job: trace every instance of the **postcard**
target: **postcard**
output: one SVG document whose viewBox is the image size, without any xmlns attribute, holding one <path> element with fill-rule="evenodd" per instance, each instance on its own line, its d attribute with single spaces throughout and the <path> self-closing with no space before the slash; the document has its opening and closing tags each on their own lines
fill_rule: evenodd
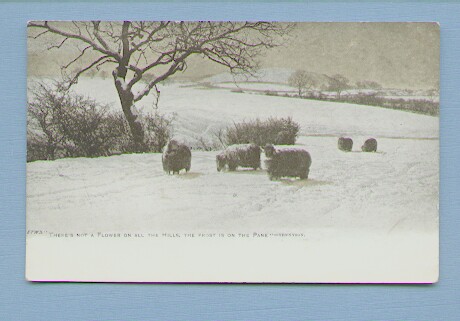
<svg viewBox="0 0 460 321">
<path fill-rule="evenodd" d="M 26 275 L 28 281 L 204 283 L 435 283 L 439 278 L 439 122 L 440 26 L 433 22 L 379 22 L 167 21 L 29 21 L 27 28 L 28 41 Z"/>
</svg>

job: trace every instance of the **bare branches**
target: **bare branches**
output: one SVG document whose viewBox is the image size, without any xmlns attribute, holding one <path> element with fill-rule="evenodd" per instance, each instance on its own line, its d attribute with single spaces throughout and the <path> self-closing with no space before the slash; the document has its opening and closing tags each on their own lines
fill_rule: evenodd
<svg viewBox="0 0 460 321">
<path fill-rule="evenodd" d="M 116 52 L 105 48 L 90 38 L 83 35 L 82 34 L 79 26 L 77 26 L 79 32 L 73 32 L 65 30 L 65 28 L 57 27 L 52 26 L 48 21 L 42 22 L 44 23 L 38 22 L 29 22 L 28 27 L 44 29 L 46 31 L 41 34 L 45 34 L 47 32 L 61 36 L 67 38 L 75 39 L 90 45 L 93 49 L 113 58 L 117 61 L 121 59 L 120 55 Z"/>
<path fill-rule="evenodd" d="M 90 68 L 97 68 L 106 63 L 115 63 L 116 78 L 123 79 L 126 85 L 126 90 L 131 90 L 134 84 L 140 81 L 145 73 L 155 69 L 155 79 L 151 79 L 145 89 L 135 96 L 135 102 L 143 98 L 153 88 L 159 83 L 176 73 L 186 69 L 188 56 L 199 54 L 212 61 L 228 68 L 233 73 L 254 74 L 258 66 L 257 58 L 264 50 L 278 45 L 283 41 L 283 37 L 292 29 L 292 25 L 284 23 L 258 22 L 211 22 L 207 21 L 193 22 L 172 22 L 168 21 L 152 22 L 139 21 L 109 22 L 94 21 L 86 22 L 72 22 L 62 23 L 46 22 L 30 22 L 29 27 L 44 30 L 32 37 L 36 39 L 47 33 L 62 37 L 59 43 L 48 47 L 57 49 L 71 40 L 86 44 L 79 55 L 62 67 L 65 69 L 72 65 L 82 65 L 85 52 L 97 52 L 101 54 L 93 58 L 93 63 L 84 66 L 76 73 L 77 77 Z"/>
<path fill-rule="evenodd" d="M 192 55 L 192 51 L 189 51 L 176 60 L 174 62 L 167 71 L 162 74 L 154 79 L 155 80 L 150 81 L 146 88 L 136 95 L 134 97 L 134 102 L 136 102 L 140 100 L 144 97 L 148 95 L 151 89 L 157 85 L 157 84 L 166 79 L 170 76 L 174 74 L 178 71 L 182 71 L 185 70 L 186 66 L 185 60 L 191 53 Z M 129 83 L 130 88 L 133 86 L 132 82 Z"/>
<path fill-rule="evenodd" d="M 84 48 L 79 55 L 68 63 L 66 65 L 62 66 L 62 69 L 66 69 L 82 57 L 83 57 L 87 50 L 91 48 L 91 46 L 88 46 Z"/>
<path fill-rule="evenodd" d="M 111 50 L 110 49 L 106 42 L 101 36 L 99 33 L 99 29 L 100 21 L 93 21 L 92 23 L 94 28 L 94 32 L 93 33 L 95 37 L 103 47 L 104 49 L 109 50 Z"/>
<path fill-rule="evenodd" d="M 111 58 L 107 56 L 102 56 L 96 60 L 91 63 L 87 66 L 80 69 L 71 77 L 67 79 L 70 86 L 76 83 L 77 83 L 78 79 L 80 75 L 94 67 L 98 68 L 102 65 L 109 62 L 114 62 L 114 61 L 109 59 Z"/>
<path fill-rule="evenodd" d="M 154 28 L 150 31 L 149 32 L 147 26 L 145 26 L 143 22 L 139 22 L 140 26 L 136 27 L 134 23 L 132 28 L 136 29 L 137 32 L 140 38 L 143 38 L 142 34 L 146 33 L 147 35 L 144 40 L 136 44 L 134 44 L 131 50 L 131 53 L 133 53 L 151 42 L 157 42 L 165 39 L 165 36 L 161 36 L 156 38 L 153 38 L 157 33 L 163 29 L 165 29 L 171 22 L 167 21 L 169 22 L 160 22 L 160 25 Z"/>
<path fill-rule="evenodd" d="M 54 48 L 58 49 L 62 47 L 62 46 L 68 39 L 69 38 L 64 38 L 59 44 L 50 46 L 49 45 L 48 50 L 50 50 Z"/>
<path fill-rule="evenodd" d="M 186 70 L 188 58 L 193 55 L 199 55 L 228 68 L 232 74 L 240 73 L 253 74 L 258 67 L 257 57 L 266 49 L 276 46 L 283 41 L 283 36 L 289 31 L 290 25 L 286 24 L 263 22 L 154 22 L 135 21 L 111 22 L 93 21 L 71 22 L 30 22 L 29 27 L 40 31 L 30 37 L 36 39 L 48 34 L 56 42 L 47 49 L 60 49 L 66 43 L 75 43 L 85 46 L 78 49 L 78 55 L 62 66 L 61 70 L 69 87 L 77 82 L 81 75 L 91 69 L 98 69 L 107 64 L 115 64 L 112 73 L 124 114 L 129 126 L 138 151 L 145 151 L 144 128 L 133 105 L 155 89 L 157 99 L 155 103 L 157 107 L 159 95 L 158 84 L 175 74 Z M 143 79 L 148 80 L 143 90 L 137 93 L 133 92 L 133 86 Z M 70 66 L 76 67 L 70 76 L 65 73 Z"/>
<path fill-rule="evenodd" d="M 299 97 L 301 97 L 304 91 L 308 92 L 314 85 L 315 87 L 317 83 L 313 76 L 307 72 L 303 70 L 298 70 L 295 72 L 289 77 L 288 82 L 289 85 L 295 88 L 298 92 Z"/>
<path fill-rule="evenodd" d="M 45 30 L 41 32 L 34 36 L 31 36 L 32 39 L 37 39 L 43 35 L 48 33 L 49 31 L 50 30 Z"/>
</svg>

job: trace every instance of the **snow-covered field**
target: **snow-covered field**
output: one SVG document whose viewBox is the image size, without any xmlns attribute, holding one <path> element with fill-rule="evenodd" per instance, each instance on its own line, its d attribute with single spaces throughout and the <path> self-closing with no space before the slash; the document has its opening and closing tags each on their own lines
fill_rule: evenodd
<svg viewBox="0 0 460 321">
<path fill-rule="evenodd" d="M 414 230 L 433 231 L 437 225 L 438 174 L 437 159 L 438 142 L 434 140 L 380 139 L 379 153 L 341 152 L 336 148 L 336 139 L 332 137 L 302 137 L 300 143 L 312 153 L 313 161 L 309 180 L 292 180 L 270 181 L 264 171 L 216 172 L 215 152 L 194 152 L 191 172 L 177 176 L 167 176 L 161 170 L 161 154 L 124 155 L 92 159 L 64 159 L 52 162 L 41 161 L 28 164 L 28 184 L 27 188 L 28 228 L 51 231 L 69 232 L 126 231 L 223 231 L 250 232 L 255 230 L 299 232 L 312 229 L 348 229 L 373 230 L 388 233 L 395 231 Z"/>
<path fill-rule="evenodd" d="M 168 176 L 162 171 L 161 154 L 138 154 L 93 158 L 60 159 L 55 161 L 38 161 L 27 164 L 27 228 L 31 233 L 27 239 L 27 278 L 31 280 L 212 282 L 435 282 L 438 275 L 439 118 L 375 107 L 235 92 L 231 88 L 211 89 L 191 84 L 161 86 L 160 113 L 175 115 L 174 135 L 197 148 L 199 139 L 214 141 L 214 132 L 237 121 L 271 117 L 291 117 L 302 126 L 297 144 L 310 152 L 313 160 L 308 180 L 288 179 L 270 181 L 265 170 L 240 170 L 236 172 L 217 172 L 215 158 L 218 151 L 193 150 L 191 172 Z M 85 79 L 75 89 L 120 110 L 112 82 L 99 79 Z M 342 135 L 354 138 L 353 152 L 346 153 L 337 150 L 337 137 Z M 359 148 L 365 139 L 372 136 L 378 140 L 378 153 L 362 153 Z M 136 106 L 151 113 L 153 98 L 149 97 Z M 103 237 L 79 237 L 77 233 L 94 233 Z M 134 238 L 112 237 L 117 234 L 133 233 Z M 230 237 L 211 237 L 216 232 Z M 196 233 L 194 238 L 186 237 L 187 233 Z M 148 237 L 157 233 L 165 237 Z"/>
<path fill-rule="evenodd" d="M 301 123 L 301 136 L 320 135 L 338 136 L 347 135 L 372 136 L 390 138 L 438 138 L 439 126 L 439 119 L 431 116 L 421 115 L 376 107 L 314 100 L 310 100 L 245 93 L 232 92 L 229 88 L 215 89 L 204 88 L 194 84 L 171 84 L 160 87 L 160 112 L 171 115 L 175 114 L 174 131 L 176 136 L 184 140 L 193 146 L 200 137 L 206 140 L 216 140 L 215 133 L 220 129 L 239 121 L 258 118 L 263 119 L 273 116 L 278 117 L 292 117 L 294 121 Z M 98 78 L 81 80 L 75 87 L 76 92 L 87 94 L 99 101 L 110 104 L 114 110 L 120 111 L 121 107 L 112 81 Z M 148 96 L 137 104 L 138 109 L 147 112 L 153 112 L 153 96 Z"/>
<path fill-rule="evenodd" d="M 328 102 L 314 101 L 232 92 L 228 89 L 204 89 L 171 85 L 161 87 L 160 112 L 176 114 L 175 135 L 192 143 L 197 136 L 212 139 L 214 131 L 238 121 L 259 118 L 290 116 L 302 126 L 298 144 L 309 150 L 313 160 L 309 179 L 304 181 L 288 179 L 270 182 L 264 170 L 220 173 L 216 171 L 215 152 L 193 151 L 191 172 L 177 176 L 163 174 L 160 154 L 134 154 L 89 159 L 81 158 L 27 163 L 27 224 L 29 229 L 59 232 L 134 231 L 224 231 L 247 232 L 258 230 L 277 232 L 321 231 L 320 235 L 332 235 L 338 231 L 369 231 L 383 233 L 394 233 L 398 231 L 435 232 L 438 224 L 438 195 L 439 165 L 438 118 L 434 117 L 374 107 Z M 119 108 L 111 81 L 89 80 L 79 82 L 76 89 L 104 102 L 113 103 L 113 108 Z M 345 153 L 337 150 L 337 136 L 351 136 L 354 141 L 353 152 Z M 361 153 L 360 148 L 363 141 L 370 136 L 378 138 L 378 153 Z M 150 97 L 137 107 L 150 109 Z"/>
</svg>

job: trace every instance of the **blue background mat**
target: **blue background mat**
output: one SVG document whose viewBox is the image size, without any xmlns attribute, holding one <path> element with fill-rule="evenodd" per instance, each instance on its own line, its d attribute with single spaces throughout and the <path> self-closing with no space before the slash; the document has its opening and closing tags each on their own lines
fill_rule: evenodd
<svg viewBox="0 0 460 321">
<path fill-rule="evenodd" d="M 176 1 L 168 4 L 164 3 L 79 3 L 0 3 L 0 101 L 0 320 L 43 321 L 58 320 L 188 320 L 455 320 L 460 320 L 460 210 L 459 188 L 460 172 L 458 165 L 460 146 L 458 137 L 460 121 L 460 5 L 454 2 L 444 3 L 352 3 L 327 2 L 323 3 L 224 3 L 210 2 L 185 4 Z M 24 278 L 25 234 L 26 85 L 26 21 L 45 20 L 119 20 L 124 19 L 147 20 L 245 20 L 322 21 L 439 21 L 441 25 L 441 188 L 440 200 L 441 242 L 440 282 L 434 285 L 226 285 L 90 284 L 28 283 Z"/>
</svg>

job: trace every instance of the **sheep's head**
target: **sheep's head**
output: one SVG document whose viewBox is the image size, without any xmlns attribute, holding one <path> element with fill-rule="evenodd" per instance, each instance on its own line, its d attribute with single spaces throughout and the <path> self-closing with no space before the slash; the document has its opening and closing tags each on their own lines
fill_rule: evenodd
<svg viewBox="0 0 460 321">
<path fill-rule="evenodd" d="M 178 149 L 179 145 L 179 143 L 175 140 L 170 140 L 167 146 L 167 150 L 168 152 L 173 151 Z"/>
<path fill-rule="evenodd" d="M 219 171 L 223 170 L 226 164 L 226 159 L 224 155 L 223 155 L 220 154 L 216 156 L 216 159 L 217 171 Z"/>
<path fill-rule="evenodd" d="M 275 149 L 273 145 L 271 144 L 267 144 L 264 149 L 264 150 L 266 157 L 272 157 L 275 151 Z"/>
</svg>

